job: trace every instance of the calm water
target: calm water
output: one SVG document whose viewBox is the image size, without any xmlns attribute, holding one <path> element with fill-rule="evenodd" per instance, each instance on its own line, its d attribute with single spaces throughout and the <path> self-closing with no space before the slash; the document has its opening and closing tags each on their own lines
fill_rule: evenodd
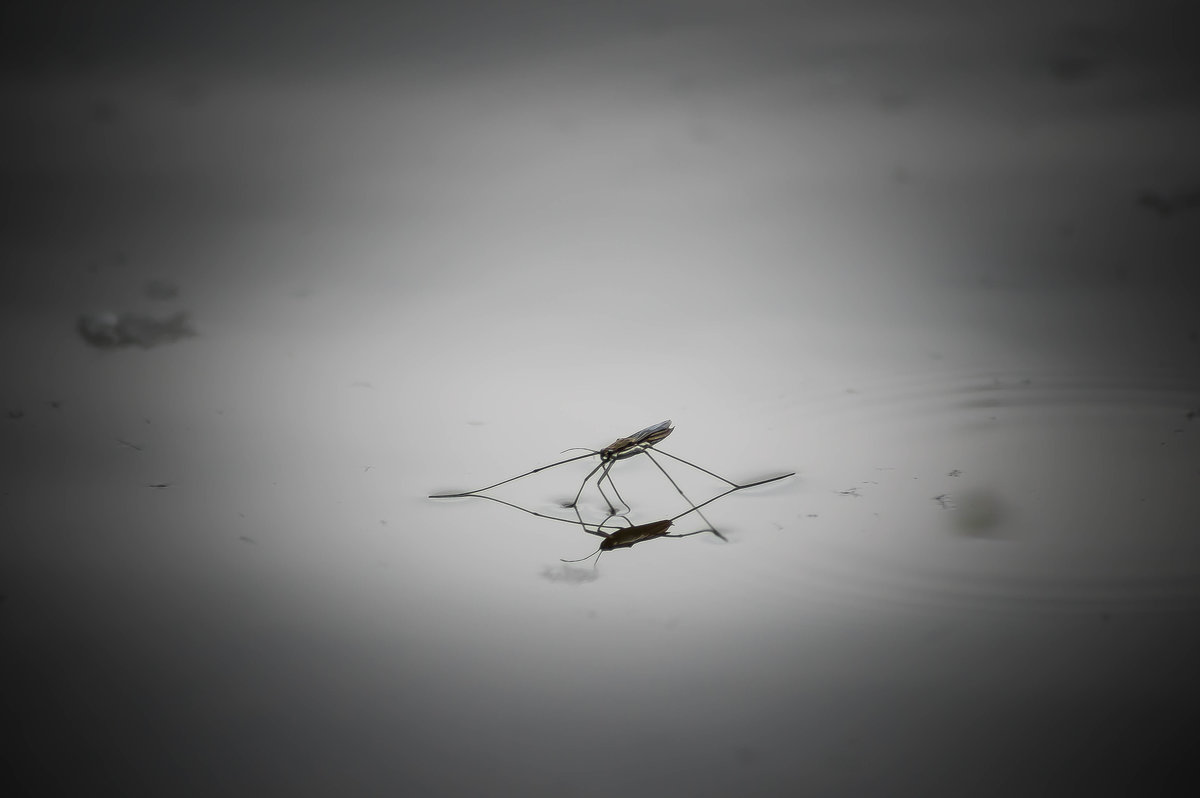
<svg viewBox="0 0 1200 798">
<path fill-rule="evenodd" d="M 264 51 L 228 33 L 232 10 L 128 41 L 98 19 L 46 37 L 60 47 L 9 56 L 4 119 L 21 144 L 4 154 L 8 277 L 0 335 L 0 701 L 10 736 L 1 779 L 18 790 L 160 794 L 959 795 L 1168 794 L 1199 782 L 1186 733 L 1200 703 L 1200 327 L 1195 310 L 1200 213 L 1188 200 L 1200 183 L 1194 77 L 1168 4 L 1150 14 L 971 12 L 695 7 L 537 14 L 532 3 L 469 28 L 432 14 L 401 17 L 366 4 L 354 14 L 294 16 Z M 725 535 L 651 541 L 577 565 L 599 538 L 486 501 L 429 501 L 427 494 L 492 483 L 669 418 L 677 428 L 660 448 L 739 482 L 796 470 L 793 479 L 726 497 L 703 510 Z M 75 327 L 85 311 L 165 319 L 185 310 L 197 335 L 148 347 L 96 348 Z M 638 456 L 612 472 L 639 523 L 687 509 L 656 468 Z M 593 464 L 585 460 L 536 474 L 495 493 L 538 512 L 559 514 Z M 720 492 L 721 483 L 663 460 L 694 500 Z M 599 495 L 587 490 L 580 510 L 603 518 Z"/>
</svg>

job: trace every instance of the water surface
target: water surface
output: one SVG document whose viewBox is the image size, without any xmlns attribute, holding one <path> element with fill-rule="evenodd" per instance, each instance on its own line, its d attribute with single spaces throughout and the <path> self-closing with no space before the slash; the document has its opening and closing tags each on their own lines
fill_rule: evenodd
<svg viewBox="0 0 1200 798">
<path fill-rule="evenodd" d="M 1117 11 L 912 9 L 648 4 L 544 13 L 536 3 L 483 17 L 359 10 L 192 14 L 187 36 L 153 16 L 145 39 L 101 19 L 64 30 L 29 12 L 58 50 L 9 50 L 4 117 L 19 144 L 3 154 L 6 203 L 0 522 L 0 698 L 16 742 L 3 756 L 19 792 L 370 794 L 772 795 L 1148 793 L 1198 781 L 1181 726 L 1195 716 L 1200 601 L 1200 328 L 1195 321 L 1197 214 L 1184 200 L 1199 182 L 1195 75 L 1168 4 Z M 788 482 L 731 495 L 704 509 L 729 540 L 708 535 L 652 541 L 573 566 L 599 538 L 486 501 L 429 501 L 428 493 L 485 485 L 669 418 L 677 427 L 661 448 L 739 482 L 796 470 Z M 96 348 L 76 331 L 80 313 L 169 318 L 183 310 L 198 335 L 149 347 Z M 633 457 L 613 472 L 639 523 L 687 509 L 651 463 Z M 538 512 L 561 513 L 592 464 L 582 460 L 506 486 L 504 495 Z M 697 501 L 721 485 L 664 460 Z M 279 38 L 253 47 L 229 31 L 254 30 L 261 15 Z M 586 491 L 581 511 L 604 516 L 597 494 Z"/>
</svg>

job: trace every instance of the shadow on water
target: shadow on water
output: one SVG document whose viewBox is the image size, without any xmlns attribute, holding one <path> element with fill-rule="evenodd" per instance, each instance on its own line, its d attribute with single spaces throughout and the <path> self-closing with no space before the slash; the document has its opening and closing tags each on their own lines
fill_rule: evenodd
<svg viewBox="0 0 1200 798">
<path fill-rule="evenodd" d="M 597 569 L 593 567 L 585 568 L 563 564 L 555 566 L 546 566 L 540 573 L 541 578 L 551 582 L 573 585 L 590 583 L 595 581 L 600 577 Z"/>
</svg>

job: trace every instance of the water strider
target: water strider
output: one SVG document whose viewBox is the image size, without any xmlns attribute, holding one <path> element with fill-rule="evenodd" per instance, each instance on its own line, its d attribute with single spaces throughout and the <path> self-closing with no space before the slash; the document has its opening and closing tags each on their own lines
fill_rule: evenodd
<svg viewBox="0 0 1200 798">
<path fill-rule="evenodd" d="M 485 498 L 512 506 L 516 506 L 490 496 L 484 496 L 483 492 L 558 466 L 599 455 L 600 461 L 583 479 L 573 500 L 563 506 L 575 509 L 585 487 L 596 473 L 601 472 L 596 481 L 597 489 L 608 504 L 611 518 L 617 514 L 617 509 L 604 493 L 603 482 L 607 480 L 615 495 L 627 509 L 631 509 L 621 496 L 612 479 L 611 470 L 616 462 L 644 453 L 660 471 L 691 508 L 688 512 L 697 512 L 715 535 L 724 538 L 699 511 L 699 507 L 685 493 L 653 454 L 651 450 L 711 476 L 731 486 L 730 492 L 764 483 L 758 482 L 743 486 L 691 462 L 654 447 L 673 432 L 674 428 L 668 419 L 621 438 L 598 450 L 587 449 L 587 454 L 561 460 L 471 491 L 449 494 L 434 494 L 429 499 L 473 497 Z M 794 472 L 765 481 L 774 481 L 794 474 Z M 553 517 L 532 513 L 547 518 Z"/>
</svg>

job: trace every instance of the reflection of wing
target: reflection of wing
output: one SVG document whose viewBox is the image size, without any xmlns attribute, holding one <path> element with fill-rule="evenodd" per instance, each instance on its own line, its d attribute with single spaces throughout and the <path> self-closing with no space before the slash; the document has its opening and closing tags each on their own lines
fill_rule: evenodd
<svg viewBox="0 0 1200 798">
<path fill-rule="evenodd" d="M 638 443 L 650 437 L 655 433 L 671 428 L 671 422 L 669 419 L 641 430 L 630 435 L 627 439 L 633 443 Z"/>
</svg>

